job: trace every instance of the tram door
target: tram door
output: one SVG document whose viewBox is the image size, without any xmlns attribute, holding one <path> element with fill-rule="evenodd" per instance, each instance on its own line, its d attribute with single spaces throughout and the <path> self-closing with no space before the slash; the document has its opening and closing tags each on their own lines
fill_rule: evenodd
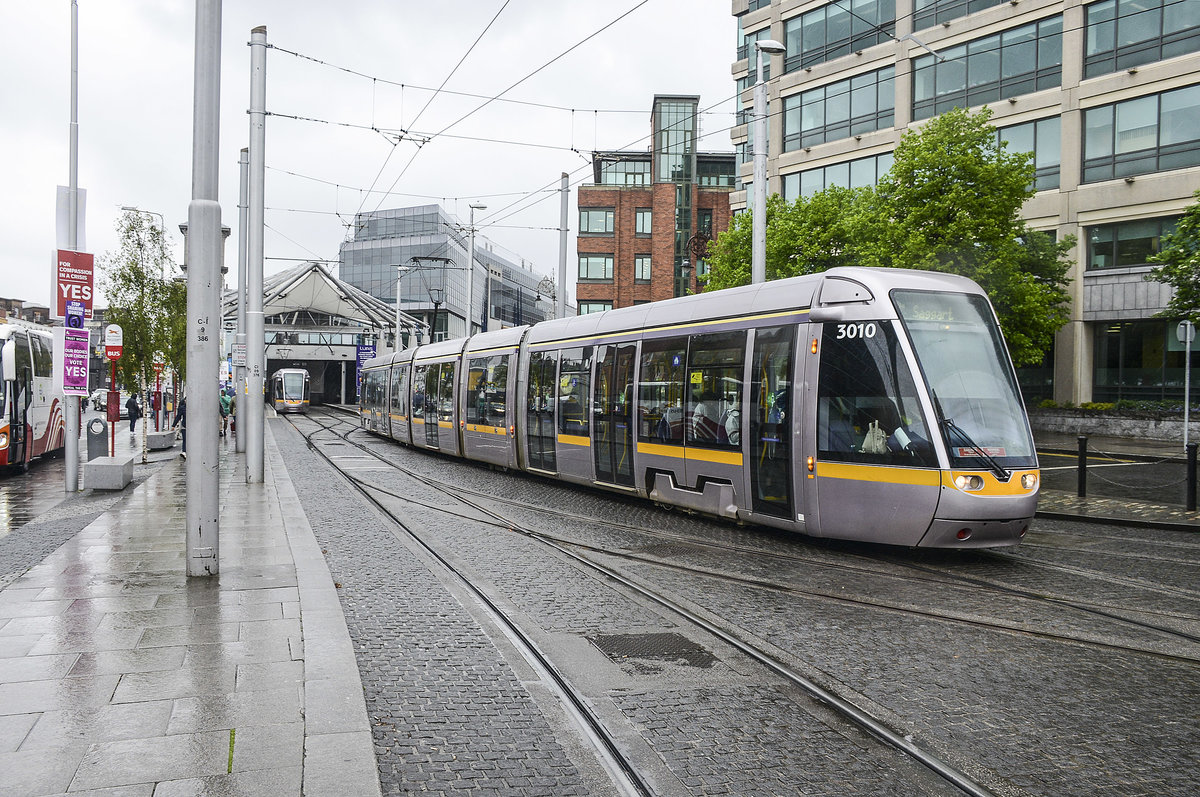
<svg viewBox="0 0 1200 797">
<path fill-rule="evenodd" d="M 634 484 L 632 464 L 632 439 L 633 375 L 636 350 L 636 344 L 623 344 L 598 347 L 596 379 L 593 400 L 593 446 L 597 481 L 629 486 Z"/>
<path fill-rule="evenodd" d="M 749 414 L 751 507 L 754 512 L 790 519 L 793 513 L 792 432 L 794 425 L 792 392 L 796 326 L 788 325 L 757 330 L 754 339 Z"/>
<path fill-rule="evenodd" d="M 526 403 L 527 421 L 526 425 L 527 435 L 526 445 L 527 457 L 526 467 L 551 472 L 557 472 L 555 449 L 556 439 L 555 410 L 557 391 L 556 375 L 558 355 L 557 351 L 540 352 L 536 351 L 531 353 L 526 381 L 527 389 Z"/>
</svg>

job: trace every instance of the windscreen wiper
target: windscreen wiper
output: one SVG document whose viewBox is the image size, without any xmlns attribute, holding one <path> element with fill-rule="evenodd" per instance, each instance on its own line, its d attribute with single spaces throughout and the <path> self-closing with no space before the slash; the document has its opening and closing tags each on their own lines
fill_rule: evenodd
<svg viewBox="0 0 1200 797">
<path fill-rule="evenodd" d="M 986 462 L 989 468 L 1001 482 L 1007 482 L 1013 474 L 1005 468 L 970 437 L 968 433 L 959 426 L 950 418 L 943 418 L 941 422 L 946 429 L 958 435 L 967 446 L 977 452 L 978 456 Z"/>
</svg>

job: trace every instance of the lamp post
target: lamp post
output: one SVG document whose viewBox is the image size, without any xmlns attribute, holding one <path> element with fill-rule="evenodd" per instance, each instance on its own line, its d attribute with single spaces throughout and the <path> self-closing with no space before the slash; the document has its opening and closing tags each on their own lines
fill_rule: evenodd
<svg viewBox="0 0 1200 797">
<path fill-rule="evenodd" d="M 466 315 L 467 319 L 466 330 L 467 337 L 472 334 L 473 290 L 473 281 L 475 261 L 475 210 L 484 210 L 488 207 L 481 203 L 474 203 L 469 206 L 470 210 L 469 245 L 469 254 L 468 261 Z"/>
<path fill-rule="evenodd" d="M 753 97 L 754 128 L 753 182 L 754 198 L 752 216 L 752 283 L 765 283 L 765 251 L 768 141 L 767 122 L 767 99 L 766 82 L 763 77 L 763 53 L 780 54 L 786 52 L 786 47 L 776 40 L 760 40 L 755 42 L 756 56 L 756 80 Z"/>
<path fill-rule="evenodd" d="M 397 265 L 396 309 L 395 351 L 400 351 L 401 332 L 402 324 L 401 293 L 401 283 L 403 278 L 413 267 L 404 265 Z"/>
<path fill-rule="evenodd" d="M 430 342 L 436 342 L 437 324 L 439 308 L 444 298 L 444 288 L 431 287 L 428 291 L 430 299 L 434 306 L 434 311 L 430 331 Z"/>
</svg>

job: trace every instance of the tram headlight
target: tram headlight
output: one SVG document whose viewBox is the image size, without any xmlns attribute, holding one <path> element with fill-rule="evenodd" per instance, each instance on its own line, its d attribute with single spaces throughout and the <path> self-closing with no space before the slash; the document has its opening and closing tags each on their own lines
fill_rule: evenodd
<svg viewBox="0 0 1200 797">
<path fill-rule="evenodd" d="M 984 481 L 982 477 L 975 474 L 966 474 L 956 476 L 954 482 L 957 488 L 962 491 L 977 491 L 983 489 L 984 485 Z"/>
<path fill-rule="evenodd" d="M 1032 490 L 1038 485 L 1038 475 L 1034 473 L 1027 473 L 1022 475 L 1021 480 L 1022 487 L 1026 490 Z"/>
</svg>

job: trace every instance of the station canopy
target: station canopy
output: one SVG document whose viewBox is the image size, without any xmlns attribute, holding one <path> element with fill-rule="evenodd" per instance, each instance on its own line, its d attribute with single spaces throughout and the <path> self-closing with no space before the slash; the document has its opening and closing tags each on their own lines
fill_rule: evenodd
<svg viewBox="0 0 1200 797">
<path fill-rule="evenodd" d="M 297 327 L 339 327 L 367 328 L 381 331 L 393 329 L 397 320 L 395 307 L 333 276 L 322 263 L 303 263 L 291 269 L 264 278 L 263 316 L 267 325 L 283 325 Z M 222 299 L 222 316 L 227 319 L 237 317 L 237 291 L 224 292 Z M 401 325 L 415 331 L 423 327 L 422 321 L 406 313 L 401 313 Z"/>
</svg>

